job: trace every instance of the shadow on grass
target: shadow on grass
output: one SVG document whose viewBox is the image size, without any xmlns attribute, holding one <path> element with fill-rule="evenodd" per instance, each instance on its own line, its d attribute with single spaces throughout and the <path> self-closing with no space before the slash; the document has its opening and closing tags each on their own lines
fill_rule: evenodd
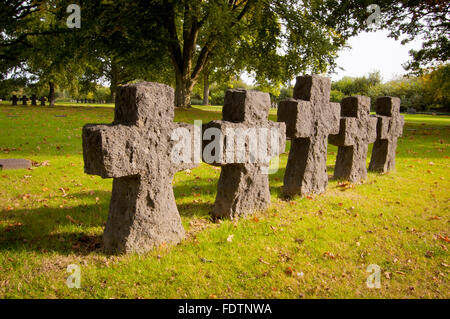
<svg viewBox="0 0 450 319">
<path fill-rule="evenodd" d="M 85 255 L 95 251 L 101 252 L 101 237 L 96 230 L 91 228 L 103 227 L 106 220 L 106 216 L 108 208 L 108 203 L 93 205 L 84 205 L 67 208 L 50 208 L 44 207 L 37 209 L 29 210 L 25 209 L 21 210 L 17 210 L 1 215 L 0 220 L 0 224 L 5 226 L 3 230 L 0 234 L 0 252 L 11 250 L 22 250 L 37 251 L 43 253 L 51 251 L 66 255 L 70 254 Z"/>
<path fill-rule="evenodd" d="M 111 193 L 107 191 L 96 191 L 94 195 L 87 192 L 71 194 L 71 199 L 85 199 L 98 197 L 102 200 L 96 204 L 63 208 L 43 207 L 35 209 L 23 209 L 4 212 L 0 215 L 0 224 L 3 229 L 0 233 L 0 253 L 10 251 L 36 251 L 41 253 L 54 252 L 64 255 L 73 254 L 83 256 L 93 253 L 108 255 L 103 252 L 102 234 L 107 218 Z M 182 217 L 209 217 L 214 203 L 195 200 L 179 204 L 178 209 Z M 203 189 L 211 188 L 211 184 L 200 184 L 196 184 Z M 192 187 L 183 184 L 177 186 L 182 190 Z"/>
</svg>

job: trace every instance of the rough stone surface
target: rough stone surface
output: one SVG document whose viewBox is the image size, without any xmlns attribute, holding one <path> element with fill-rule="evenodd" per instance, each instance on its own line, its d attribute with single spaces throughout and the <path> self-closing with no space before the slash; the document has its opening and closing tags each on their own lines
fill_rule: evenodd
<svg viewBox="0 0 450 319">
<path fill-rule="evenodd" d="M 192 138 L 194 128 L 191 124 L 173 123 L 174 112 L 173 89 L 166 85 L 155 83 L 140 83 L 118 87 L 114 122 L 109 125 L 86 125 L 83 129 L 83 144 L 85 173 L 99 175 L 104 178 L 114 178 L 109 214 L 103 238 L 106 251 L 114 252 L 132 252 L 143 253 L 164 243 L 178 243 L 183 239 L 185 234 L 176 205 L 172 187 L 173 176 L 178 171 L 195 167 L 192 155 L 190 163 L 175 164 L 172 160 L 172 151 L 176 142 L 171 136 L 174 129 L 182 127 L 187 129 Z"/>
<path fill-rule="evenodd" d="M 31 105 L 36 106 L 37 104 L 37 96 L 33 94 L 31 97 Z"/>
<path fill-rule="evenodd" d="M 27 101 L 30 99 L 24 95 L 20 100 L 22 101 L 22 105 L 25 106 L 27 105 Z"/>
<path fill-rule="evenodd" d="M 283 193 L 289 197 L 297 194 L 304 195 L 324 192 L 328 184 L 328 178 L 326 162 L 327 156 L 327 138 L 329 134 L 337 134 L 339 130 L 339 119 L 340 107 L 338 103 L 329 102 L 330 97 L 331 83 L 330 79 L 318 76 L 303 76 L 297 78 L 294 90 L 294 99 L 290 99 L 280 102 L 278 109 L 278 121 L 286 123 L 287 136 L 291 139 L 291 147 L 284 179 Z"/>
<path fill-rule="evenodd" d="M 338 151 L 334 174 L 334 178 L 348 180 L 352 182 L 357 183 L 367 178 L 367 172 L 366 163 L 368 148 L 368 144 L 376 141 L 376 132 L 377 118 L 370 116 L 370 98 L 363 96 L 355 96 L 342 99 L 341 112 L 340 129 L 338 135 L 329 135 L 329 142 L 334 145 L 338 146 Z"/>
<path fill-rule="evenodd" d="M 216 161 L 209 164 L 223 167 L 222 168 L 218 184 L 218 190 L 212 214 L 217 217 L 234 219 L 248 215 L 256 211 L 264 211 L 270 204 L 270 198 L 269 183 L 267 171 L 270 162 L 270 158 L 278 155 L 285 150 L 285 123 L 276 123 L 268 120 L 268 115 L 271 103 L 269 94 L 255 91 L 237 90 L 228 90 L 226 93 L 222 121 L 213 121 L 203 126 L 203 132 L 209 128 L 217 128 L 220 132 L 220 140 L 221 150 Z M 229 128 L 247 130 L 247 134 L 237 143 L 236 136 L 231 137 L 227 131 Z M 261 130 L 273 131 L 278 143 L 272 144 L 271 138 L 259 139 L 262 135 Z M 239 151 L 243 156 L 236 155 Z M 256 145 L 255 149 L 250 145 Z M 279 144 L 276 148 L 272 146 Z"/>
<path fill-rule="evenodd" d="M 38 100 L 42 103 L 40 103 L 41 106 L 45 106 L 45 103 L 47 99 L 45 99 L 47 98 L 43 96 Z"/>
<path fill-rule="evenodd" d="M 4 170 L 23 169 L 28 169 L 32 167 L 32 163 L 30 160 L 22 159 L 0 159 L 0 170 Z"/>
<path fill-rule="evenodd" d="M 17 106 L 17 102 L 19 101 L 18 97 L 15 95 L 13 95 L 11 99 L 12 103 L 13 106 Z"/>
<path fill-rule="evenodd" d="M 378 119 L 377 126 L 377 138 L 373 147 L 369 170 L 374 171 L 388 172 L 395 168 L 395 162 L 397 143 L 397 139 L 403 134 L 404 117 L 400 115 L 400 99 L 392 97 L 379 97 L 376 102 L 376 118 Z"/>
</svg>

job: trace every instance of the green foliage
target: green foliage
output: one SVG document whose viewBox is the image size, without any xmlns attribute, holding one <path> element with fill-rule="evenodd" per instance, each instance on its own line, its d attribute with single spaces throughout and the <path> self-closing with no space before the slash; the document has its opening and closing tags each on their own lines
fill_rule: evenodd
<svg viewBox="0 0 450 319">
<path fill-rule="evenodd" d="M 345 77 L 340 80 L 336 82 L 333 82 L 332 86 L 332 90 L 341 91 L 345 96 L 360 95 L 369 95 L 369 89 L 372 87 L 377 85 L 381 83 L 381 76 L 379 72 L 375 72 L 369 73 L 367 77 L 366 76 L 355 78 L 349 77 Z"/>
<path fill-rule="evenodd" d="M 225 92 L 226 91 L 218 89 L 211 92 L 210 96 L 211 104 L 214 105 L 222 105 L 224 104 Z"/>
<path fill-rule="evenodd" d="M 362 95 L 369 96 L 372 101 L 372 106 L 374 106 L 377 97 L 384 96 L 392 96 L 401 98 L 401 107 L 402 111 L 412 108 L 419 110 L 427 111 L 431 109 L 439 109 L 450 112 L 450 65 L 446 64 L 432 70 L 421 76 L 413 76 L 413 75 L 390 81 L 386 83 L 381 83 L 381 79 L 378 72 L 371 73 L 367 76 L 357 78 L 345 77 L 337 81 L 332 84 L 331 100 L 335 102 L 340 102 L 345 96 Z"/>
<path fill-rule="evenodd" d="M 345 96 L 346 98 L 346 94 L 338 90 L 334 89 L 330 91 L 330 100 L 331 102 L 335 102 L 340 103 Z"/>
</svg>

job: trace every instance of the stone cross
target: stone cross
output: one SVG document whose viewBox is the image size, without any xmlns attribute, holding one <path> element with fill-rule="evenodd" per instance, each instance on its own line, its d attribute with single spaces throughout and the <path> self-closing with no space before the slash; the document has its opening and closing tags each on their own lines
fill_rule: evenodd
<svg viewBox="0 0 450 319">
<path fill-rule="evenodd" d="M 17 106 L 17 103 L 19 99 L 18 98 L 16 95 L 13 95 L 11 99 L 12 103 L 13 106 Z"/>
<path fill-rule="evenodd" d="M 118 87 L 114 122 L 109 125 L 86 125 L 83 129 L 83 151 L 86 173 L 114 179 L 108 218 L 103 238 L 105 249 L 111 252 L 132 252 L 143 253 L 164 243 L 168 244 L 181 242 L 185 234 L 177 208 L 172 187 L 172 180 L 177 171 L 195 167 L 193 163 L 174 163 L 172 153 L 175 142 L 172 138 L 173 130 L 183 128 L 192 133 L 194 126 L 182 123 L 174 123 L 174 89 L 163 84 L 145 82 L 137 84 L 126 85 Z M 187 143 L 182 146 L 191 149 Z"/>
<path fill-rule="evenodd" d="M 29 100 L 25 95 L 20 99 L 22 102 L 23 106 L 26 106 L 27 105 L 27 101 Z"/>
<path fill-rule="evenodd" d="M 212 214 L 216 217 L 232 219 L 245 216 L 254 212 L 266 210 L 270 203 L 270 197 L 268 173 L 271 158 L 283 153 L 285 148 L 285 124 L 272 122 L 268 118 L 271 103 L 269 93 L 254 91 L 238 90 L 234 89 L 226 92 L 221 121 L 214 121 L 203 125 L 203 138 L 212 129 L 216 130 L 217 134 L 215 138 L 220 140 L 220 146 L 215 153 L 216 158 L 213 162 L 205 158 L 206 149 L 204 144 L 203 160 L 209 164 L 222 167 L 216 198 Z"/>
<path fill-rule="evenodd" d="M 46 98 L 43 96 L 38 100 L 42 103 L 39 105 L 44 106 L 45 106 Z"/>
<path fill-rule="evenodd" d="M 327 164 L 327 137 L 331 134 L 337 134 L 339 130 L 340 103 L 330 103 L 331 80 L 327 78 L 314 75 L 297 77 L 294 92 L 294 99 L 290 99 L 280 102 L 278 110 L 278 121 L 286 123 L 287 135 L 291 140 L 291 146 L 284 178 L 283 194 L 287 196 L 324 193 L 328 184 Z"/>
<path fill-rule="evenodd" d="M 404 117 L 400 115 L 400 99 L 392 97 L 379 97 L 376 102 L 376 118 L 378 119 L 377 126 L 377 138 L 373 147 L 371 159 L 369 166 L 369 171 L 376 171 L 387 172 L 395 168 L 395 160 L 397 144 L 397 139 L 403 134 Z"/>
<path fill-rule="evenodd" d="M 338 146 L 338 151 L 334 174 L 334 178 L 347 180 L 356 183 L 367 178 L 367 171 L 366 164 L 368 149 L 368 144 L 375 142 L 376 138 L 376 132 L 377 118 L 370 116 L 370 108 L 371 102 L 369 97 L 361 96 L 355 96 L 349 97 L 343 99 L 341 105 L 341 112 L 340 129 L 338 134 L 329 136 L 329 142 L 334 145 Z"/>
<path fill-rule="evenodd" d="M 34 93 L 31 97 L 31 105 L 36 106 L 37 104 L 37 97 Z"/>
</svg>

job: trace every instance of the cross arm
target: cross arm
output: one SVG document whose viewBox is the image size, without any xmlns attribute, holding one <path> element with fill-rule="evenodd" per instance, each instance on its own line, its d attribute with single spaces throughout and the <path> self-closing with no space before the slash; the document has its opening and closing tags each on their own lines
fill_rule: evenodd
<svg viewBox="0 0 450 319">
<path fill-rule="evenodd" d="M 84 169 L 87 174 L 98 175 L 104 178 L 116 178 L 135 175 L 139 174 L 139 168 L 136 164 L 138 160 L 137 147 L 133 144 L 139 141 L 139 136 L 134 132 L 133 128 L 122 125 L 96 125 L 88 124 L 83 127 L 82 140 L 83 138 L 83 153 L 85 166 Z"/>
<path fill-rule="evenodd" d="M 329 136 L 329 143 L 338 146 L 349 146 L 354 145 L 356 139 L 359 132 L 357 122 L 357 118 L 349 117 L 344 117 L 340 119 L 340 126 L 338 134 Z"/>
<path fill-rule="evenodd" d="M 314 114 L 313 111 L 313 107 L 311 103 L 307 101 L 293 99 L 289 99 L 280 102 L 277 113 L 277 118 L 278 122 L 283 122 L 286 126 L 286 135 L 290 138 L 304 138 L 308 137 L 312 134 L 313 130 L 314 123 L 313 118 Z"/>
<path fill-rule="evenodd" d="M 203 161 L 209 164 L 219 166 L 238 163 L 250 163 L 264 165 L 268 165 L 271 158 L 277 156 L 285 151 L 286 141 L 286 127 L 285 123 L 278 123 L 270 121 L 266 121 L 262 123 L 258 123 L 258 126 L 252 126 L 246 123 L 234 123 L 226 121 L 212 121 L 202 126 L 203 146 L 202 144 Z M 211 153 L 211 145 L 217 145 L 213 156 L 208 157 Z"/>
</svg>

